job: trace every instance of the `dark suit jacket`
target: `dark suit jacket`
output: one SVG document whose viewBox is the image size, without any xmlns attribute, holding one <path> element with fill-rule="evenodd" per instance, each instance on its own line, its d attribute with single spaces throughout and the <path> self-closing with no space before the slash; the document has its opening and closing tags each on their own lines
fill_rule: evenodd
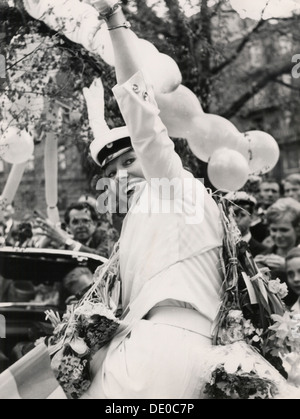
<svg viewBox="0 0 300 419">
<path fill-rule="evenodd" d="M 108 258 L 112 252 L 114 244 L 119 240 L 119 234 L 116 229 L 112 228 L 107 230 L 102 228 L 98 228 L 93 235 L 87 242 L 82 244 L 79 250 L 81 252 L 96 254 Z"/>
<path fill-rule="evenodd" d="M 249 248 L 250 251 L 253 257 L 258 256 L 256 255 L 261 254 L 265 252 L 268 248 L 264 245 L 256 240 L 252 237 L 248 244 Z"/>
<path fill-rule="evenodd" d="M 269 230 L 267 225 L 261 221 L 257 224 L 249 228 L 252 235 L 255 240 L 261 243 L 269 236 Z"/>
</svg>

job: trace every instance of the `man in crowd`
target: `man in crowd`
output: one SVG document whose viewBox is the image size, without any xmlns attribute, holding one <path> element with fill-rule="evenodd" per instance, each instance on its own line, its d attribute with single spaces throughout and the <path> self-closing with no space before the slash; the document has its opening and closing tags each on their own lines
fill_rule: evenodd
<svg viewBox="0 0 300 419">
<path fill-rule="evenodd" d="M 63 290 L 66 295 L 66 304 L 68 304 L 72 301 L 76 300 L 77 296 L 83 295 L 93 283 L 93 275 L 89 268 L 85 267 L 76 267 L 63 278 Z"/>
<path fill-rule="evenodd" d="M 300 174 L 292 174 L 287 177 L 283 182 L 284 192 L 284 196 L 287 197 L 293 198 L 299 202 L 300 202 Z"/>
<path fill-rule="evenodd" d="M 67 232 L 52 224 L 47 220 L 39 218 L 37 222 L 39 226 L 43 231 L 44 235 L 48 236 L 49 242 L 43 247 L 51 247 L 96 254 L 106 257 L 109 257 L 113 246 L 117 239 L 113 233 L 97 227 L 98 219 L 97 213 L 93 207 L 85 201 L 81 203 L 75 203 L 68 208 L 65 214 L 65 223 L 67 227 Z"/>
<path fill-rule="evenodd" d="M 247 242 L 250 251 L 253 257 L 265 251 L 268 248 L 253 238 L 251 233 L 250 228 L 255 207 L 257 203 L 256 199 L 252 196 L 243 191 L 226 194 L 226 198 L 233 203 L 234 207 L 235 220 L 240 231 L 242 236 L 243 241 Z"/>
<path fill-rule="evenodd" d="M 252 222 L 250 230 L 252 235 L 255 240 L 259 242 L 263 242 L 269 235 L 269 230 L 265 219 L 265 215 L 268 208 L 277 201 L 280 197 L 280 184 L 274 179 L 266 179 L 261 182 L 259 189 L 259 193 L 258 198 L 259 201 L 257 206 L 256 217 L 253 216 Z"/>
</svg>

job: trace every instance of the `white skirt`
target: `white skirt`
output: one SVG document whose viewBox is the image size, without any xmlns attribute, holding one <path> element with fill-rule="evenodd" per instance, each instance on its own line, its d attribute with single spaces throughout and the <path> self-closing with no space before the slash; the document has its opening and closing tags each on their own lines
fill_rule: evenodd
<svg viewBox="0 0 300 419">
<path fill-rule="evenodd" d="M 140 320 L 134 326 L 131 332 L 117 347 L 112 350 L 108 347 L 99 351 L 94 358 L 92 364 L 92 385 L 83 398 L 102 399 L 196 399 L 201 398 L 201 392 L 207 371 L 206 359 L 212 348 L 211 340 L 197 333 L 181 328 L 163 324 L 157 324 L 148 320 Z"/>
</svg>

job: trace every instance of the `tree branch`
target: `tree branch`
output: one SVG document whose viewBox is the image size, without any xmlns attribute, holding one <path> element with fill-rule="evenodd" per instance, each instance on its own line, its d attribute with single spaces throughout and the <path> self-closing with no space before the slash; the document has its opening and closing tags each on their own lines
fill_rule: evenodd
<svg viewBox="0 0 300 419">
<path fill-rule="evenodd" d="M 217 15 L 217 14 L 221 7 L 222 6 L 224 5 L 224 0 L 219 0 L 219 2 L 213 6 L 211 8 L 211 18 Z"/>
<path fill-rule="evenodd" d="M 277 84 L 279 84 L 292 90 L 299 91 L 300 91 L 300 88 L 297 87 L 292 85 L 293 84 L 286 83 L 283 81 L 279 79 L 277 79 L 273 81 Z"/>
<path fill-rule="evenodd" d="M 293 63 L 285 63 L 279 67 L 273 68 L 266 70 L 259 80 L 252 84 L 246 92 L 240 98 L 233 102 L 227 110 L 222 113 L 222 116 L 229 119 L 236 115 L 239 110 L 254 96 L 259 92 L 271 82 L 275 80 L 279 76 L 283 74 L 290 74 L 292 70 Z"/>
<path fill-rule="evenodd" d="M 264 25 L 265 21 L 261 20 L 257 24 L 252 30 L 251 32 L 250 32 L 245 36 L 237 47 L 234 53 L 226 60 L 218 66 L 214 68 L 211 69 L 211 71 L 212 75 L 216 75 L 222 71 L 227 67 L 235 60 L 237 59 L 239 55 L 250 41 L 253 35 L 258 32 L 260 28 Z"/>
</svg>

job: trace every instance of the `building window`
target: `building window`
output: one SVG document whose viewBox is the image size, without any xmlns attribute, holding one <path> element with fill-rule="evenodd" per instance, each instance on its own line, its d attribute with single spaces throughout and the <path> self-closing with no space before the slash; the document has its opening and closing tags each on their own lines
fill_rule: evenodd
<svg viewBox="0 0 300 419">
<path fill-rule="evenodd" d="M 292 171 L 299 170 L 300 166 L 300 148 L 299 143 L 295 143 L 287 145 L 287 148 L 284 154 L 285 154 L 284 163 L 284 170 L 287 172 Z"/>
</svg>

